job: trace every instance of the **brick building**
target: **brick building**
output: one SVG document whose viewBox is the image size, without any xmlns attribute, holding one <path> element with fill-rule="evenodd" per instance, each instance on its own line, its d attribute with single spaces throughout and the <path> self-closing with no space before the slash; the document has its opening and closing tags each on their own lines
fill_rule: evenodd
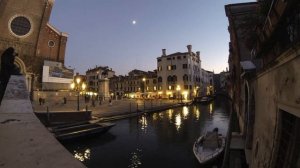
<svg viewBox="0 0 300 168">
<path fill-rule="evenodd" d="M 66 44 L 68 36 L 66 33 L 61 32 L 48 22 L 52 11 L 54 0 L 32 0 L 28 1 L 12 0 L 0 0 L 0 54 L 9 47 L 14 47 L 16 51 L 19 55 L 16 59 L 15 64 L 21 69 L 21 73 L 25 75 L 30 90 L 37 88 L 41 88 L 42 76 L 42 71 L 44 60 L 48 60 L 63 63 L 64 65 Z"/>
</svg>

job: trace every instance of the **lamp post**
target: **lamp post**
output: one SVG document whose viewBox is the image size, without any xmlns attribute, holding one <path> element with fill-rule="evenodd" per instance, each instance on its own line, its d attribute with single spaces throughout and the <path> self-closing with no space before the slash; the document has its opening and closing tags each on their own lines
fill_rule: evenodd
<svg viewBox="0 0 300 168">
<path fill-rule="evenodd" d="M 178 102 L 179 102 L 180 96 L 180 89 L 181 91 L 180 85 L 177 85 L 176 89 L 177 91 L 178 98 Z"/>
<path fill-rule="evenodd" d="M 79 111 L 79 99 L 80 91 L 84 91 L 86 87 L 86 85 L 79 77 L 77 78 L 76 79 L 74 83 L 74 80 L 71 84 L 71 89 L 77 92 L 77 111 Z"/>
<path fill-rule="evenodd" d="M 145 81 L 146 83 L 146 78 L 145 77 L 142 79 L 143 83 L 143 98 L 145 96 L 145 92 L 146 86 Z"/>
</svg>

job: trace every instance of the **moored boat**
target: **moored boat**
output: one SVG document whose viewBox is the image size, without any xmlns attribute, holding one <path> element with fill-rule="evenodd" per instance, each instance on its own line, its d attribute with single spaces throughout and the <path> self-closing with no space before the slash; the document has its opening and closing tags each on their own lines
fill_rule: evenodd
<svg viewBox="0 0 300 168">
<path fill-rule="evenodd" d="M 213 131 L 209 132 L 208 132 L 204 135 L 200 136 L 196 141 L 193 146 L 193 151 L 195 156 L 199 162 L 200 164 L 204 164 L 208 162 L 212 161 L 218 157 L 220 155 L 221 155 L 224 150 L 225 146 L 225 137 L 221 135 L 223 134 L 218 134 L 218 128 L 215 128 Z"/>
<path fill-rule="evenodd" d="M 207 104 L 213 100 L 213 98 L 209 96 L 205 96 L 201 97 L 198 97 L 194 98 L 194 102 L 193 100 L 194 103 Z"/>
</svg>

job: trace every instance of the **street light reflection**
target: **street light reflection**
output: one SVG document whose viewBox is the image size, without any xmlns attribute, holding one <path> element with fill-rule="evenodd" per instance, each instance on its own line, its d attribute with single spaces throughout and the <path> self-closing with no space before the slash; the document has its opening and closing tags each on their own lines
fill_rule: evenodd
<svg viewBox="0 0 300 168">
<path fill-rule="evenodd" d="M 173 109 L 169 109 L 167 112 L 169 120 L 171 121 L 173 116 L 173 112 L 174 110 Z"/>
<path fill-rule="evenodd" d="M 137 168 L 142 164 L 141 161 L 141 154 L 142 150 L 138 148 L 137 147 L 136 151 L 132 152 L 131 155 L 131 160 L 130 158 L 131 164 L 127 167 L 132 168 Z"/>
<path fill-rule="evenodd" d="M 147 121 L 147 119 L 143 114 L 143 117 L 142 115 L 139 121 L 139 122 L 141 125 L 141 130 L 147 131 L 146 130 L 148 124 Z"/>
<path fill-rule="evenodd" d="M 88 148 L 82 153 L 75 151 L 74 152 L 74 157 L 80 161 L 82 162 L 86 160 L 89 160 L 90 158 L 91 152 L 89 148 Z"/>
<path fill-rule="evenodd" d="M 187 118 L 189 112 L 188 107 L 184 106 L 183 109 L 183 119 L 187 119 Z"/>
<path fill-rule="evenodd" d="M 200 118 L 200 112 L 198 108 L 197 110 L 196 108 L 195 113 L 196 120 L 199 120 Z"/>
<path fill-rule="evenodd" d="M 181 119 L 181 115 L 179 114 L 178 113 L 175 117 L 175 125 L 178 132 L 180 128 L 182 123 Z"/>
<path fill-rule="evenodd" d="M 213 106 L 211 102 L 209 105 L 209 111 L 211 115 L 213 111 Z"/>
</svg>

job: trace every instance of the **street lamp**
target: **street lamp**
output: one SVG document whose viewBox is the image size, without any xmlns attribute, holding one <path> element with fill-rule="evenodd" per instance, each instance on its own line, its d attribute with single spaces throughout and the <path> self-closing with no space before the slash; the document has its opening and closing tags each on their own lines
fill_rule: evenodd
<svg viewBox="0 0 300 168">
<path fill-rule="evenodd" d="M 180 85 L 177 85 L 176 89 L 177 91 L 178 98 L 178 102 L 179 102 L 180 94 L 180 89 L 181 91 Z"/>
<path fill-rule="evenodd" d="M 71 85 L 71 89 L 78 92 L 77 95 L 77 111 L 79 111 L 79 97 L 80 91 L 84 91 L 86 89 L 86 85 L 83 81 L 82 82 L 80 78 L 76 78 L 75 82 L 72 82 Z"/>
<path fill-rule="evenodd" d="M 146 83 L 146 78 L 144 78 L 146 77 L 142 78 L 143 84 L 143 98 L 145 96 L 145 92 L 146 86 L 145 81 Z"/>
</svg>

